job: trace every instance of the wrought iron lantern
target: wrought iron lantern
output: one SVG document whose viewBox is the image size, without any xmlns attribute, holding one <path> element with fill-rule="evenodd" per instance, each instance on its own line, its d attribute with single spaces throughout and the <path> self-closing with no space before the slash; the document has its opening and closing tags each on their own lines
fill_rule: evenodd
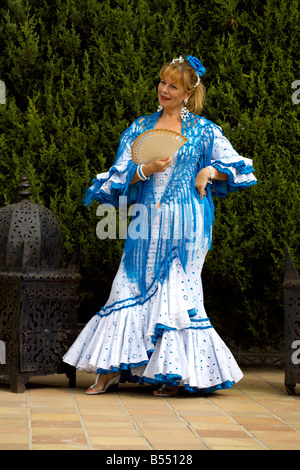
<svg viewBox="0 0 300 470">
<path fill-rule="evenodd" d="M 284 281 L 283 285 L 284 289 L 284 302 L 285 324 L 285 387 L 288 394 L 293 395 L 296 393 L 296 384 L 300 382 L 300 277 L 298 273 L 295 269 L 288 253 L 286 253 L 286 261 Z"/>
<path fill-rule="evenodd" d="M 0 381 L 10 383 L 11 391 L 18 393 L 25 391 L 26 384 L 31 376 L 59 373 L 66 373 L 70 386 L 75 386 L 76 378 L 76 370 L 62 362 L 62 357 L 76 337 L 79 300 L 78 289 L 81 277 L 79 273 L 78 262 L 75 255 L 67 268 L 62 268 L 62 235 L 57 219 L 49 209 L 31 202 L 30 197 L 29 185 L 23 176 L 22 190 L 19 194 L 24 198 L 19 202 L 0 209 L 0 356 Z"/>
</svg>

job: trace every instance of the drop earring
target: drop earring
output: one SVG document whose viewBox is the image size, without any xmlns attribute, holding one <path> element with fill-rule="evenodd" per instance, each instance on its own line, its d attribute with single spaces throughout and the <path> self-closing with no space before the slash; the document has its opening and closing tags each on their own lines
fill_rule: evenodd
<svg viewBox="0 0 300 470">
<path fill-rule="evenodd" d="M 157 111 L 158 112 L 162 111 L 163 109 L 164 108 L 160 105 L 159 104 Z"/>
<path fill-rule="evenodd" d="M 184 107 L 181 109 L 181 113 L 180 113 L 182 121 L 186 121 L 186 120 L 189 116 L 189 111 L 186 107 L 187 103 L 188 103 L 188 99 L 185 99 L 184 102 Z"/>
</svg>

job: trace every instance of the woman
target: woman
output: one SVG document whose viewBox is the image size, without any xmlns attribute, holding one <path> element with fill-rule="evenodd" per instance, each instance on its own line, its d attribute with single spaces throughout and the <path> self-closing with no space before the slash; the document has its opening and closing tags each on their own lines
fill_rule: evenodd
<svg viewBox="0 0 300 470">
<path fill-rule="evenodd" d="M 93 200 L 118 206 L 120 196 L 126 196 L 128 201 L 141 204 L 145 210 L 140 221 L 140 237 L 127 237 L 121 262 L 106 305 L 88 323 L 64 357 L 64 361 L 82 370 L 98 374 L 96 383 L 87 390 L 87 394 L 102 394 L 112 385 L 124 381 L 154 384 L 156 396 L 173 396 L 180 388 L 192 392 L 209 392 L 222 388 L 228 388 L 242 378 L 242 373 L 232 355 L 211 324 L 203 306 L 201 271 L 207 251 L 210 247 L 214 211 L 212 192 L 219 197 L 256 183 L 251 161 L 237 154 L 218 126 L 201 116 L 205 90 L 199 78 L 206 71 L 198 59 L 189 57 L 175 59 L 161 69 L 158 90 L 159 110 L 152 115 L 140 117 L 123 133 L 115 162 L 107 173 L 99 174 L 87 192 L 86 204 Z M 189 139 L 171 158 L 159 158 L 147 164 L 136 166 L 131 159 L 131 146 L 138 135 L 150 129 L 167 129 L 181 133 Z"/>
</svg>

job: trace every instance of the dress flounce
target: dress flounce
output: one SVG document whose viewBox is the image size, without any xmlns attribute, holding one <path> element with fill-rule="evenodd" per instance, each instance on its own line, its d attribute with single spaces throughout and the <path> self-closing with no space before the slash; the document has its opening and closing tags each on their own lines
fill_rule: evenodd
<svg viewBox="0 0 300 470">
<path fill-rule="evenodd" d="M 142 303 L 137 302 L 139 297 L 131 296 L 132 284 L 123 285 L 123 298 L 127 297 L 127 304 L 112 302 L 112 307 L 108 305 L 89 321 L 63 359 L 80 370 L 96 373 L 123 371 L 129 372 L 127 379 L 137 383 L 179 385 L 191 392 L 203 392 L 232 385 L 241 378 L 242 374 L 234 358 L 214 329 L 204 310 L 201 291 L 196 295 L 192 296 L 190 283 L 178 260 L 174 259 L 170 278 L 161 283 L 155 282 L 149 290 L 148 300 Z M 123 270 L 119 269 L 110 298 L 113 302 L 121 281 Z"/>
</svg>

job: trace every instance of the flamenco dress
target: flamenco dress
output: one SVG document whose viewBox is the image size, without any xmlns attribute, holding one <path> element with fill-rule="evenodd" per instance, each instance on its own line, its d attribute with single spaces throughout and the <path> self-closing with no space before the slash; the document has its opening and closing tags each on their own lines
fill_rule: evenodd
<svg viewBox="0 0 300 470">
<path fill-rule="evenodd" d="M 134 139 L 140 134 L 154 127 L 160 113 L 137 119 L 122 135 L 115 163 L 108 172 L 97 175 L 86 195 L 87 205 L 93 200 L 118 207 L 120 198 L 125 198 L 134 208 L 122 257 L 108 300 L 98 313 L 91 318 L 63 358 L 65 362 L 82 371 L 96 373 L 121 372 L 121 382 L 135 382 L 145 384 L 179 386 L 192 393 L 206 393 L 230 387 L 244 376 L 235 359 L 212 325 L 204 306 L 201 272 L 207 251 L 211 248 L 211 238 L 214 210 L 210 187 L 221 197 L 236 190 L 248 187 L 256 183 L 251 160 L 240 156 L 225 137 L 219 127 L 204 118 L 192 114 L 182 128 L 182 133 L 188 137 L 188 141 L 173 157 L 173 164 L 163 173 L 153 174 L 149 180 L 130 185 L 137 166 L 132 162 L 130 150 Z M 201 200 L 195 188 L 195 176 L 201 168 L 210 164 L 228 175 L 228 180 L 215 182 L 207 188 L 207 196 Z"/>
</svg>

